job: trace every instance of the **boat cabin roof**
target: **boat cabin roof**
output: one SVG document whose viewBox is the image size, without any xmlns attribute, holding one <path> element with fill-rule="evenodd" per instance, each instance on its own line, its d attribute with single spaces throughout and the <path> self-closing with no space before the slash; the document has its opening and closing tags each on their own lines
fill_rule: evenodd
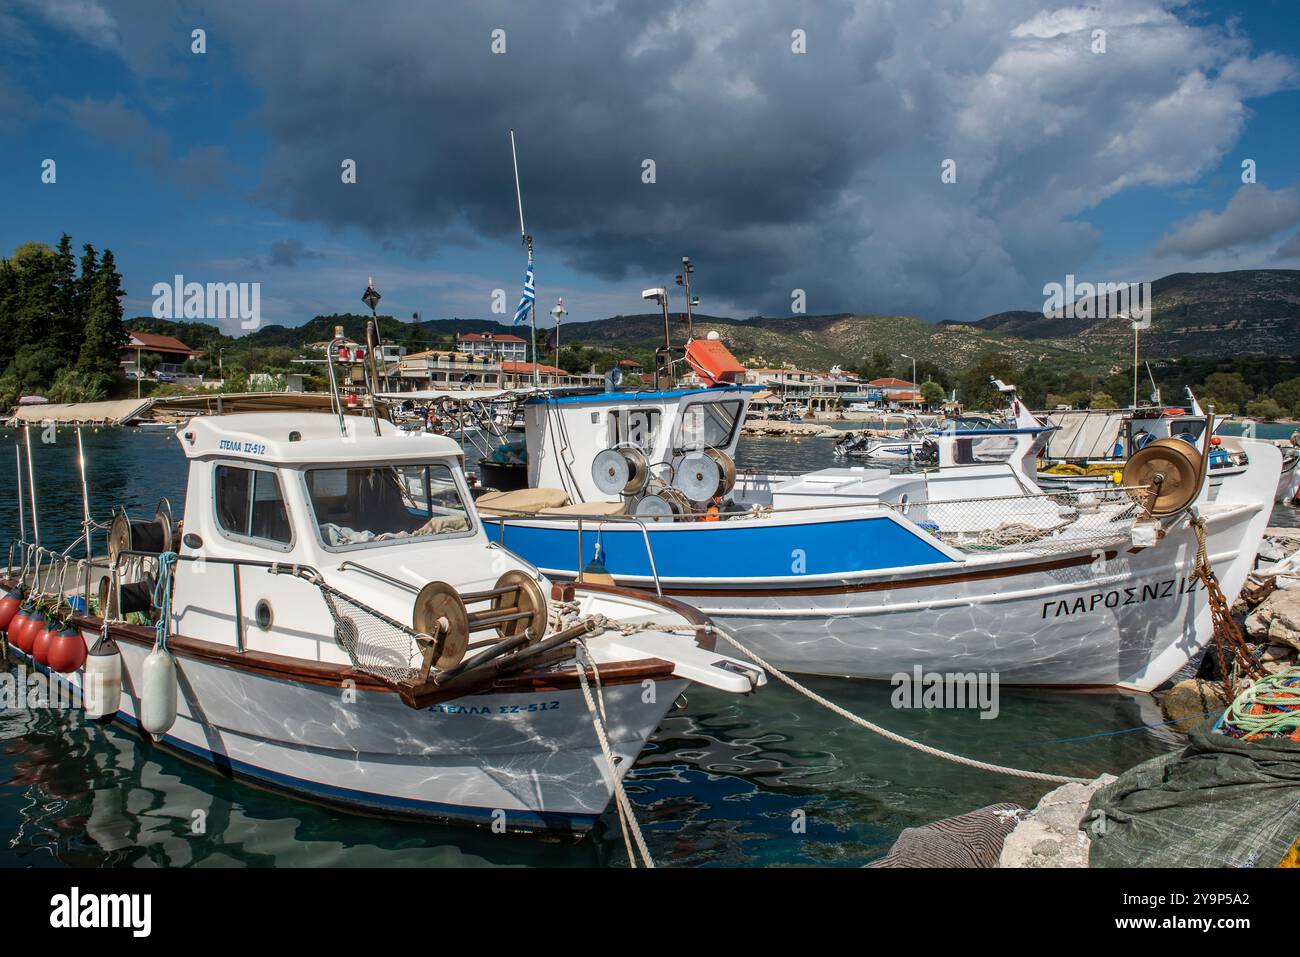
<svg viewBox="0 0 1300 957">
<path fill-rule="evenodd" d="M 195 417 L 177 430 L 178 440 L 189 459 L 230 458 L 280 465 L 374 462 L 418 462 L 438 458 L 461 458 L 462 450 L 452 439 L 424 432 L 406 432 L 386 420 L 379 420 L 380 434 L 376 436 L 373 419 L 355 415 L 342 416 L 346 437 L 340 429 L 339 417 L 332 413 L 247 413 L 231 415 Z"/>
</svg>

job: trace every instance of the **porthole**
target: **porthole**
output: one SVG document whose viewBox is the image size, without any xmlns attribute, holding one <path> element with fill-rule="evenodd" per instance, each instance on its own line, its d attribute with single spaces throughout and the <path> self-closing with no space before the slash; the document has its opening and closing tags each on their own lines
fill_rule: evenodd
<svg viewBox="0 0 1300 957">
<path fill-rule="evenodd" d="M 909 508 L 909 495 L 905 493 L 900 496 L 899 502 L 901 514 L 907 515 Z"/>
<path fill-rule="evenodd" d="M 269 631 L 273 622 L 273 615 L 271 607 L 267 600 L 261 599 L 255 607 L 254 616 L 255 622 L 258 628 L 265 631 Z"/>
</svg>

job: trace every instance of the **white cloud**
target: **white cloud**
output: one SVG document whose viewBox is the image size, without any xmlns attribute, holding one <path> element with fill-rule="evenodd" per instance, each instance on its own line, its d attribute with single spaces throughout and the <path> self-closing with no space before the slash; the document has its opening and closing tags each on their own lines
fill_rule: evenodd
<svg viewBox="0 0 1300 957">
<path fill-rule="evenodd" d="M 1180 222 L 1156 244 L 1155 255 L 1159 257 L 1174 255 L 1198 257 L 1248 244 L 1264 242 L 1300 222 L 1300 195 L 1294 187 L 1270 191 L 1262 184 L 1242 185 L 1221 212 L 1205 210 Z"/>
</svg>

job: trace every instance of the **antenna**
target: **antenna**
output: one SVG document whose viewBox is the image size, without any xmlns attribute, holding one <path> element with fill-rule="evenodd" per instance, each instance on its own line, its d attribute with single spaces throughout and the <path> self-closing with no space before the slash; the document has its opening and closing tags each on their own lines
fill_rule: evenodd
<svg viewBox="0 0 1300 957">
<path fill-rule="evenodd" d="M 698 303 L 698 297 L 692 297 L 690 291 L 690 278 L 695 269 L 688 256 L 682 256 L 682 273 L 676 276 L 676 284 L 684 286 L 687 307 L 686 316 L 688 329 L 687 334 L 688 342 L 693 340 L 693 316 L 692 309 L 693 305 Z"/>
</svg>

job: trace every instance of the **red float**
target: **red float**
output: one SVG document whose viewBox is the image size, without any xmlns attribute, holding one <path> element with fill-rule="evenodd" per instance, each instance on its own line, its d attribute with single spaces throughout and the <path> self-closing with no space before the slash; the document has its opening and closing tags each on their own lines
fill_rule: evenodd
<svg viewBox="0 0 1300 957">
<path fill-rule="evenodd" d="M 38 609 L 34 609 L 28 613 L 19 628 L 11 630 L 12 644 L 24 653 L 30 653 L 37 633 L 45 627 L 45 621 L 44 614 Z"/>
<path fill-rule="evenodd" d="M 11 588 L 0 600 L 0 631 L 7 630 L 21 606 L 21 594 L 15 589 Z"/>
<path fill-rule="evenodd" d="M 87 655 L 87 649 L 85 641 L 79 630 L 69 624 L 65 625 L 57 631 L 50 640 L 48 651 L 48 666 L 54 671 L 66 674 L 80 670 L 84 665 Z"/>
<path fill-rule="evenodd" d="M 26 609 L 20 606 L 18 611 L 10 622 L 7 630 L 9 642 L 16 645 L 17 636 L 26 628 L 30 609 Z"/>
<path fill-rule="evenodd" d="M 33 657 L 39 665 L 48 665 L 48 653 L 51 640 L 58 631 L 61 626 L 50 618 L 39 631 L 34 632 L 33 643 L 31 651 Z"/>
</svg>

